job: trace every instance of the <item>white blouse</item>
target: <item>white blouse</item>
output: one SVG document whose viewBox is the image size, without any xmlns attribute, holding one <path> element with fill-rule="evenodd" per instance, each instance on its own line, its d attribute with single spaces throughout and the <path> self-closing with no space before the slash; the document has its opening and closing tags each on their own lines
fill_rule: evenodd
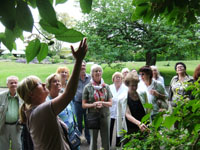
<svg viewBox="0 0 200 150">
<path fill-rule="evenodd" d="M 123 101 L 127 96 L 128 90 L 127 86 L 126 86 L 122 83 L 119 89 L 118 90 L 117 92 L 115 85 L 113 84 L 109 86 L 113 96 L 112 101 L 112 107 L 110 107 L 110 117 L 116 119 L 117 117 L 117 105 L 118 101 Z"/>
</svg>

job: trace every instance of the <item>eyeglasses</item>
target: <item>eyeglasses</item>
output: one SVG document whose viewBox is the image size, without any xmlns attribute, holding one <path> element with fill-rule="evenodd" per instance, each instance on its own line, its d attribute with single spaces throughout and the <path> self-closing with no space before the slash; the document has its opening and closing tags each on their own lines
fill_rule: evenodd
<svg viewBox="0 0 200 150">
<path fill-rule="evenodd" d="M 30 91 L 33 91 L 37 86 L 42 85 L 44 85 L 40 82 L 36 82 L 38 83 L 34 85 L 33 88 L 30 89 Z"/>
<path fill-rule="evenodd" d="M 144 73 L 140 73 L 140 76 L 144 76 L 145 74 Z"/>
<path fill-rule="evenodd" d="M 184 66 L 177 66 L 177 68 L 182 69 L 180 68 L 184 68 Z"/>
</svg>

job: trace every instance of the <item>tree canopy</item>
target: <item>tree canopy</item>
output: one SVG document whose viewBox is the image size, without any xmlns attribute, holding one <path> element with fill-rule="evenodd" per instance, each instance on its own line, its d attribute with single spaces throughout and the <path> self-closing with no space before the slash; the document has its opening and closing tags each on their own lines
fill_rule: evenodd
<svg viewBox="0 0 200 150">
<path fill-rule="evenodd" d="M 198 30 L 199 26 L 197 25 L 189 28 L 185 30 L 184 26 L 180 25 L 172 26 L 166 25 L 164 21 L 160 20 L 158 22 L 149 24 L 142 21 L 143 20 L 132 21 L 132 12 L 134 11 L 134 7 L 132 5 L 132 0 L 114 0 L 116 1 L 108 0 L 103 0 L 99 1 L 93 1 L 93 8 L 89 15 L 84 18 L 82 23 L 79 26 L 80 30 L 88 37 L 88 45 L 90 50 L 87 59 L 93 61 L 97 60 L 103 62 L 110 63 L 118 61 L 133 61 L 138 60 L 138 57 L 143 58 L 142 60 L 146 60 L 146 65 L 155 65 L 157 59 L 157 55 L 164 55 L 161 60 L 170 60 L 171 58 L 178 59 L 186 58 L 187 54 L 193 52 L 197 56 L 199 49 L 198 45 L 199 37 L 196 31 Z"/>
<path fill-rule="evenodd" d="M 11 51 L 16 48 L 15 39 L 19 38 L 23 39 L 23 31 L 32 32 L 35 23 L 33 17 L 30 7 L 39 9 L 38 10 L 41 18 L 39 22 L 40 26 L 46 31 L 54 36 L 58 40 L 66 42 L 70 42 L 72 43 L 77 42 L 83 39 L 84 35 L 80 32 L 71 28 L 66 27 L 62 22 L 58 21 L 55 11 L 53 7 L 54 3 L 56 5 L 61 4 L 66 2 L 68 0 L 25 0 L 27 1 L 21 0 L 0 0 L 0 19 L 1 23 L 5 26 L 5 31 L 0 33 L 0 41 Z M 28 62 L 29 62 L 36 57 L 40 61 L 46 57 L 48 52 L 48 44 L 46 43 L 40 42 L 40 40 L 36 38 L 30 42 L 26 49 L 26 57 Z M 83 12 L 87 13 L 91 10 L 92 0 L 80 0 L 80 5 Z"/>
</svg>

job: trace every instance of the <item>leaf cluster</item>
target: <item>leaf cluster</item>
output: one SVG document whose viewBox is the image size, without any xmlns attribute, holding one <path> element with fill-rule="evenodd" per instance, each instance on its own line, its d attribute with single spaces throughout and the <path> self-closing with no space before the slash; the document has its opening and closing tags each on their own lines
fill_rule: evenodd
<svg viewBox="0 0 200 150">
<path fill-rule="evenodd" d="M 32 32 L 34 25 L 34 21 L 32 13 L 30 7 L 39 9 L 38 10 L 41 18 L 39 23 L 42 28 L 49 33 L 53 34 L 56 39 L 61 41 L 74 43 L 80 41 L 85 36 L 77 30 L 67 28 L 62 22 L 58 21 L 55 11 L 53 7 L 55 1 L 55 5 L 64 3 L 68 0 L 25 0 L 27 1 L 21 0 L 0 0 L 0 19 L 1 23 L 5 26 L 5 32 L 0 33 L 0 41 L 11 51 L 16 48 L 15 39 L 19 38 L 23 39 L 23 31 Z M 37 56 L 38 60 L 40 61 L 46 57 L 48 50 L 48 44 L 40 43 L 39 39 L 34 39 L 28 44 L 26 51 L 26 56 L 28 63 Z M 83 11 L 89 13 L 91 9 L 92 0 L 86 1 L 81 1 L 81 4 Z"/>
<path fill-rule="evenodd" d="M 200 119 L 199 121 L 200 113 L 200 86 L 199 81 L 194 82 L 196 83 L 190 85 L 187 90 L 193 91 L 192 92 L 192 94 L 193 100 L 189 100 L 188 97 L 182 97 L 182 99 L 181 100 L 177 102 L 177 106 L 175 108 L 174 107 L 172 112 L 160 112 L 153 121 L 151 125 L 149 127 L 150 131 L 146 136 L 142 137 L 141 133 L 134 134 L 129 137 L 131 140 L 124 147 L 124 149 L 129 149 L 139 150 L 144 149 L 144 150 L 148 149 L 152 149 L 181 150 L 195 150 L 200 148 Z M 144 117 L 142 121 L 144 122 L 148 120 L 148 117 Z M 175 128 L 174 127 L 174 123 L 175 125 L 176 123 Z"/>
<path fill-rule="evenodd" d="M 135 8 L 133 14 L 133 20 L 137 20 L 141 18 L 142 19 L 146 22 L 150 22 L 153 20 L 155 21 L 159 19 L 164 19 L 170 24 L 177 24 L 175 25 L 183 24 L 186 26 L 188 26 L 197 22 L 198 21 L 198 17 L 200 14 L 200 4 L 198 0 L 151 0 L 133 0 L 133 3 L 132 3 Z"/>
</svg>

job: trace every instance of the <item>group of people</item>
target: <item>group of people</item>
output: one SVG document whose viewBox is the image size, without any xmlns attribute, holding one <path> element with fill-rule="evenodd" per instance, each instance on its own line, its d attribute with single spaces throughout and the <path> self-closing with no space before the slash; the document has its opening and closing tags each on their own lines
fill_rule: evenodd
<svg viewBox="0 0 200 150">
<path fill-rule="evenodd" d="M 83 59 L 87 51 L 87 46 L 86 39 L 81 41 L 77 52 L 71 46 L 72 53 L 76 61 L 70 77 L 70 70 L 66 67 L 59 67 L 56 72 L 47 77 L 45 85 L 37 76 L 28 76 L 19 83 L 17 76 L 11 76 L 7 78 L 8 91 L 0 92 L 0 150 L 8 150 L 10 146 L 14 150 L 22 150 L 40 149 L 51 150 L 80 150 L 80 145 L 75 148 L 71 145 L 67 135 L 72 134 L 77 128 L 81 135 L 83 130 L 87 142 L 90 146 L 90 150 L 97 150 L 97 138 L 100 131 L 102 146 L 103 150 L 109 150 L 112 144 L 113 132 L 116 132 L 116 147 L 121 147 L 123 134 L 122 129 L 126 130 L 128 135 L 140 131 L 142 132 L 148 130 L 147 124 L 141 123 L 141 119 L 149 112 L 151 117 L 150 121 L 154 120 L 157 114 L 161 111 L 167 110 L 170 107 L 176 107 L 175 101 L 188 94 L 185 90 L 188 82 L 192 82 L 199 79 L 200 75 L 200 65 L 195 69 L 193 78 L 186 73 L 186 65 L 181 62 L 176 63 L 175 68 L 177 75 L 173 77 L 170 83 L 169 93 L 165 90 L 164 78 L 160 75 L 156 66 L 144 66 L 140 68 L 138 72 L 134 69 L 130 71 L 127 67 L 120 72 L 115 72 L 112 76 L 112 80 L 113 84 L 109 85 L 105 83 L 102 77 L 103 71 L 102 66 L 95 64 L 91 66 L 90 74 L 86 74 L 86 63 Z M 86 125 L 86 115 L 91 112 L 100 112 L 100 129 L 88 129 Z M 144 107 L 144 104 L 153 104 L 151 110 Z M 116 131 L 114 131 L 114 125 L 116 125 Z M 66 127 L 67 133 L 64 131 Z"/>
</svg>

